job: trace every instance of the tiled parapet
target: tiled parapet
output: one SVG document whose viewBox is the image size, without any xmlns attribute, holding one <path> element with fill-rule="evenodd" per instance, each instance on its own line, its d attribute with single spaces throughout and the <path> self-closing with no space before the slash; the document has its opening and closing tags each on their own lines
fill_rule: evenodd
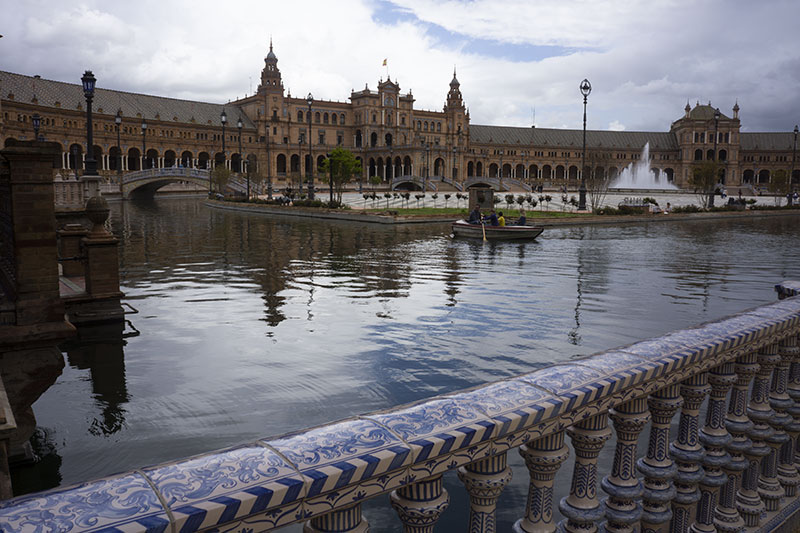
<svg viewBox="0 0 800 533">
<path fill-rule="evenodd" d="M 780 299 L 800 295 L 800 282 L 796 281 L 784 281 L 780 283 L 775 285 L 775 289 Z"/>
<path fill-rule="evenodd" d="M 442 474 L 460 468 L 473 500 L 476 528 L 485 533 L 493 522 L 492 503 L 509 474 L 500 458 L 513 448 L 522 449 L 530 478 L 529 506 L 515 531 L 553 531 L 552 476 L 569 453 L 564 436 L 569 434 L 577 460 L 573 490 L 563 505 L 568 530 L 590 531 L 604 515 L 615 530 L 636 529 L 642 504 L 641 527 L 667 530 L 671 504 L 684 496 L 687 511 L 696 500 L 698 483 L 703 477 L 703 444 L 716 453 L 705 457 L 710 479 L 740 471 L 745 462 L 751 466 L 736 500 L 737 484 L 723 486 L 719 499 L 729 526 L 735 531 L 743 514 L 754 525 L 764 508 L 759 484 L 762 450 L 769 450 L 770 411 L 784 409 L 793 422 L 779 428 L 793 437 L 800 429 L 800 362 L 792 348 L 800 330 L 800 298 L 789 298 L 713 322 L 590 356 L 577 358 L 516 377 L 440 397 L 252 443 L 77 486 L 1 502 L 0 527 L 3 533 L 32 530 L 54 530 L 75 532 L 107 529 L 134 533 L 211 531 L 259 533 L 294 523 L 306 523 L 308 531 L 366 531 L 369 526 L 361 517 L 360 503 L 390 491 L 407 529 L 429 530 L 449 499 L 441 484 Z M 729 443 L 716 438 L 723 433 L 720 394 L 703 438 L 698 440 L 698 403 L 705 395 L 704 378 L 724 366 L 727 377 L 733 361 L 736 380 L 724 426 L 734 439 Z M 597 452 L 611 435 L 608 416 L 622 439 L 608 444 L 618 448 L 619 463 L 603 486 L 611 497 L 604 507 L 597 498 Z M 642 488 L 632 467 L 634 434 L 648 414 L 652 417 L 648 455 L 638 463 L 638 473 L 645 477 Z M 670 421 L 682 400 L 685 420 L 674 459 L 667 454 Z M 777 475 L 788 479 L 791 453 L 784 448 Z M 695 517 L 688 511 L 671 525 L 682 532 Z M 749 408 L 746 401 L 750 378 L 760 371 Z M 782 365 L 777 379 L 758 363 Z M 775 471 L 771 466 L 765 479 L 774 485 Z M 700 524 L 709 526 L 710 515 L 706 511 Z M 728 453 L 732 462 L 717 461 Z"/>
</svg>

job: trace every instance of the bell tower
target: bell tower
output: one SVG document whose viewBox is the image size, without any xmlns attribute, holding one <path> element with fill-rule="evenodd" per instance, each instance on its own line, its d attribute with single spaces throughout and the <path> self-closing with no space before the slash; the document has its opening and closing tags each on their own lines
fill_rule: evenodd
<svg viewBox="0 0 800 533">
<path fill-rule="evenodd" d="M 264 98 L 266 118 L 274 120 L 277 120 L 280 115 L 280 111 L 283 106 L 283 85 L 280 71 L 277 65 L 278 59 L 273 50 L 272 38 L 270 41 L 269 51 L 264 60 L 265 65 L 261 73 L 261 82 L 258 87 L 257 94 Z"/>
</svg>

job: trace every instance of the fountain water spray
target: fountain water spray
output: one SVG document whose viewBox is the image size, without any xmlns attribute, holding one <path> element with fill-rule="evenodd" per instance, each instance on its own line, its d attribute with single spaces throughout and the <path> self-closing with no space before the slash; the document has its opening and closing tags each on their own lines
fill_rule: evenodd
<svg viewBox="0 0 800 533">
<path fill-rule="evenodd" d="M 651 170 L 650 163 L 649 142 L 644 145 L 639 161 L 630 163 L 627 167 L 623 169 L 619 175 L 608 188 L 615 189 L 644 189 L 677 190 L 677 187 L 668 182 L 665 175 L 657 177 Z"/>
</svg>

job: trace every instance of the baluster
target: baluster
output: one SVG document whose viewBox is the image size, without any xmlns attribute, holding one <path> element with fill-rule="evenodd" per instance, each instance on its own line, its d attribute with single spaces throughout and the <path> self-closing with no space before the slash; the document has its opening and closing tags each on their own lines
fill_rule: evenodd
<svg viewBox="0 0 800 533">
<path fill-rule="evenodd" d="M 773 376 L 773 390 L 770 399 L 771 406 L 777 411 L 784 411 L 786 417 L 783 429 L 788 436 L 787 442 L 780 447 L 778 461 L 778 479 L 784 489 L 786 496 L 794 497 L 797 493 L 797 487 L 800 482 L 800 476 L 794 464 L 795 446 L 795 441 L 800 431 L 800 415 L 792 398 L 788 383 L 792 370 L 800 354 L 800 350 L 797 345 L 797 337 L 792 335 L 779 344 L 779 353 L 781 360 Z"/>
<path fill-rule="evenodd" d="M 778 347 L 777 342 L 759 351 L 758 360 L 761 367 L 756 380 L 762 379 L 764 384 L 759 387 L 761 394 L 758 405 L 764 404 L 766 411 L 759 411 L 759 416 L 765 412 L 771 414 L 761 420 L 768 425 L 770 432 L 764 438 L 767 449 L 767 454 L 761 462 L 761 474 L 758 481 L 758 492 L 764 502 L 767 511 L 774 511 L 778 509 L 780 498 L 784 496 L 784 491 L 777 478 L 777 459 L 778 451 L 782 445 L 788 441 L 788 435 L 782 430 L 783 426 L 791 420 L 785 412 L 785 407 L 779 412 L 773 409 L 771 398 L 772 372 L 782 359 L 777 352 Z M 754 420 L 754 425 L 758 426 L 758 421 Z M 756 387 L 754 384 L 754 396 Z M 752 419 L 753 414 L 749 413 Z"/>
<path fill-rule="evenodd" d="M 438 475 L 398 489 L 391 492 L 390 499 L 392 506 L 398 514 L 406 533 L 432 533 L 434 525 L 449 504 L 449 495 L 442 485 L 442 476 Z"/>
<path fill-rule="evenodd" d="M 636 501 L 643 494 L 643 487 L 636 474 L 635 466 L 638 437 L 650 418 L 647 406 L 647 399 L 642 397 L 617 406 L 609 412 L 617 435 L 617 441 L 611 475 L 602 478 L 601 487 L 609 496 L 605 501 L 607 522 L 605 528 L 606 532 L 631 533 L 638 531 L 639 521 L 642 515 L 642 505 Z"/>
<path fill-rule="evenodd" d="M 370 530 L 369 525 L 366 519 L 362 517 L 360 503 L 346 508 L 333 511 L 324 515 L 313 518 L 305 524 L 303 529 L 304 533 L 366 533 Z"/>
<path fill-rule="evenodd" d="M 703 464 L 705 474 L 700 483 L 701 498 L 697 510 L 697 519 L 690 529 L 694 533 L 715 533 L 714 517 L 717 499 L 720 488 L 726 484 L 729 476 L 722 470 L 730 461 L 730 457 L 725 448 L 732 440 L 725 427 L 725 405 L 728 391 L 736 379 L 734 372 L 734 361 L 723 364 L 711 370 L 708 374 L 708 380 L 711 386 L 711 391 L 707 408 L 706 423 L 700 432 L 699 439 L 705 447 L 705 453 Z"/>
<path fill-rule="evenodd" d="M 458 469 L 458 476 L 465 486 L 470 496 L 470 521 L 469 532 L 475 532 L 494 533 L 496 529 L 496 505 L 501 492 L 512 477 L 512 471 L 507 465 L 507 452 L 502 453 L 471 463 Z"/>
<path fill-rule="evenodd" d="M 664 525 L 668 523 L 672 517 L 670 502 L 675 497 L 676 491 L 672 481 L 677 471 L 677 467 L 669 456 L 669 435 L 671 420 L 682 403 L 679 393 L 679 385 L 675 384 L 653 393 L 648 400 L 648 405 L 652 418 L 647 456 L 639 460 L 637 464 L 638 470 L 644 475 L 643 512 L 641 520 L 641 528 L 644 533 L 659 533 L 665 529 Z"/>
<path fill-rule="evenodd" d="M 569 449 L 564 442 L 564 430 L 559 432 L 543 437 L 520 447 L 519 453 L 524 459 L 530 475 L 528 498 L 525 517 L 516 522 L 513 529 L 515 533 L 550 533 L 556 530 L 553 520 L 552 495 L 554 477 L 561 465 L 569 457 Z"/>
<path fill-rule="evenodd" d="M 770 453 L 770 449 L 765 439 L 772 435 L 773 430 L 768 423 L 773 414 L 768 401 L 768 394 L 772 369 L 777 361 L 775 357 L 770 356 L 770 348 L 760 350 L 756 357 L 759 367 L 753 382 L 750 402 L 746 412 L 753 424 L 751 428 L 747 433 L 752 442 L 752 446 L 745 453 L 748 464 L 742 479 L 742 487 L 738 495 L 738 508 L 747 527 L 754 527 L 758 525 L 761 513 L 766 509 L 762 500 L 763 492 L 759 482 L 760 467 L 762 459 Z"/>
<path fill-rule="evenodd" d="M 604 515 L 604 511 L 597 498 L 597 459 L 604 444 L 611 434 L 608 424 L 607 413 L 602 413 L 582 421 L 569 428 L 567 432 L 570 436 L 576 456 L 570 491 L 569 495 L 561 500 L 559 508 L 563 515 L 567 518 L 559 523 L 559 528 L 570 533 L 593 533 L 598 530 L 596 524 Z"/>
<path fill-rule="evenodd" d="M 707 379 L 707 374 L 703 372 L 683 381 L 680 388 L 680 392 L 683 399 L 677 440 L 670 445 L 670 453 L 678 468 L 674 483 L 678 492 L 672 502 L 673 516 L 670 527 L 670 533 L 686 533 L 693 519 L 693 512 L 701 496 L 698 488 L 698 484 L 705 474 L 701 465 L 704 455 L 704 451 L 698 440 L 699 410 L 708 390 Z"/>
<path fill-rule="evenodd" d="M 753 424 L 747 416 L 746 410 L 749 385 L 752 378 L 758 370 L 755 352 L 738 358 L 735 365 L 736 379 L 732 389 L 725 425 L 732 438 L 727 447 L 730 457 L 730 461 L 723 469 L 728 476 L 728 480 L 721 491 L 719 504 L 715 514 L 715 524 L 718 531 L 734 533 L 742 530 L 745 524 L 736 506 L 736 496 L 742 482 L 742 476 L 749 464 L 744 454 L 751 449 L 752 443 L 747 435 Z"/>
<path fill-rule="evenodd" d="M 791 364 L 789 377 L 788 392 L 793 401 L 793 406 L 788 409 L 789 414 L 793 417 L 793 422 L 789 426 L 787 430 L 792 434 L 794 441 L 794 463 L 796 468 L 800 469 L 800 346 L 800 337 L 795 337 L 795 355 Z"/>
</svg>

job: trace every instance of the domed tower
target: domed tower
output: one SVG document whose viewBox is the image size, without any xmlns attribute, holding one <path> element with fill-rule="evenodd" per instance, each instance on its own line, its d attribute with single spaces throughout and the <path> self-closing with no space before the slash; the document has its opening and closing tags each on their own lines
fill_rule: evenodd
<svg viewBox="0 0 800 533">
<path fill-rule="evenodd" d="M 456 76 L 456 71 L 454 67 L 454 72 L 452 81 L 450 83 L 450 89 L 447 96 L 447 102 L 444 108 L 445 112 L 452 110 L 459 110 L 463 112 L 465 110 L 460 89 L 460 84 Z"/>
<path fill-rule="evenodd" d="M 469 114 L 463 102 L 459 82 L 456 75 L 456 71 L 454 66 L 453 78 L 449 85 L 446 103 L 443 110 L 446 117 L 447 129 L 447 144 L 452 156 L 452 178 L 461 180 L 465 176 L 463 172 L 464 152 L 469 143 Z"/>
<path fill-rule="evenodd" d="M 270 40 L 269 52 L 264 59 L 265 65 L 261 73 L 261 82 L 258 87 L 257 94 L 263 97 L 266 105 L 266 116 L 277 120 L 283 101 L 283 87 L 280 70 L 277 67 L 278 59 L 273 50 L 272 38 Z"/>
</svg>

